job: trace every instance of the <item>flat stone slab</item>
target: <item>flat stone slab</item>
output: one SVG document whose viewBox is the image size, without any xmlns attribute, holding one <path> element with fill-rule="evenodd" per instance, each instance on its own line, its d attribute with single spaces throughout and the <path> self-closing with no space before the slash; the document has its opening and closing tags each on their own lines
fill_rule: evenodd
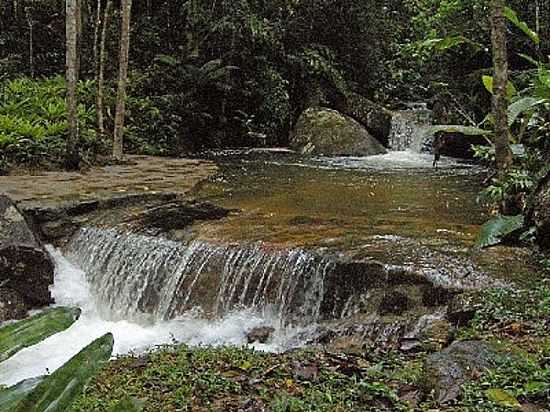
<svg viewBox="0 0 550 412">
<path fill-rule="evenodd" d="M 44 207 L 51 207 L 66 203 L 78 203 L 88 201 L 109 199 L 115 197 L 149 194 L 175 193 L 181 195 L 186 195 L 201 181 L 213 175 L 218 170 L 214 162 L 204 160 L 165 158 L 145 156 L 128 156 L 129 164 L 100 167 L 95 167 L 83 172 L 40 172 L 35 174 L 21 175 L 0 176 L 0 193 L 6 194 L 24 209 L 32 209 L 37 206 Z"/>
</svg>

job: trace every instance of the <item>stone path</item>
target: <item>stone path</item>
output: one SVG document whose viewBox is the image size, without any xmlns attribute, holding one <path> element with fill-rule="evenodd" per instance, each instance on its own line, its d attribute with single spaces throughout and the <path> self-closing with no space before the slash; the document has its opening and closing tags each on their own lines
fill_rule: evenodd
<svg viewBox="0 0 550 412">
<path fill-rule="evenodd" d="M 147 194 L 175 193 L 185 195 L 201 181 L 211 176 L 216 172 L 217 168 L 213 162 L 203 160 L 163 158 L 144 156 L 129 156 L 128 160 L 136 164 L 96 167 L 84 172 L 43 172 L 32 175 L 10 176 L 0 176 L 0 193 L 6 194 L 25 208 L 37 204 L 44 206 L 55 206 L 61 203 L 108 199 L 114 197 Z"/>
</svg>

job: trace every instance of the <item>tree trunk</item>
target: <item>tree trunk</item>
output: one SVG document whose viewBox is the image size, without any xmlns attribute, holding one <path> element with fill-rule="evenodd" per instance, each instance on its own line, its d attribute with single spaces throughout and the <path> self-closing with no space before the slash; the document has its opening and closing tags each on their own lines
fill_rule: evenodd
<svg viewBox="0 0 550 412">
<path fill-rule="evenodd" d="M 82 39 L 82 0 L 76 0 L 76 14 L 75 18 L 76 22 L 76 47 L 77 51 L 76 56 L 76 67 L 77 81 L 80 77 L 81 65 L 81 54 L 80 54 Z"/>
<path fill-rule="evenodd" d="M 506 22 L 504 14 L 504 0 L 491 0 L 492 12 L 491 22 L 494 71 L 493 86 L 493 113 L 495 124 L 495 153 L 497 169 L 500 175 L 504 174 L 512 163 L 512 155 L 509 144 L 509 130 L 507 121 L 508 101 L 507 91 L 508 77 L 508 67 L 506 33 Z"/>
<path fill-rule="evenodd" d="M 101 14 L 102 2 L 101 0 L 97 0 L 96 14 L 95 18 L 94 31 L 93 56 L 94 60 L 96 81 L 97 80 L 99 69 L 98 71 L 99 65 L 99 56 L 98 52 L 99 42 L 99 32 L 101 24 Z"/>
<path fill-rule="evenodd" d="M 99 54 L 97 72 L 96 108 L 98 132 L 101 136 L 105 135 L 104 116 L 104 109 L 103 105 L 104 97 L 104 88 L 105 66 L 107 54 L 106 49 L 107 36 L 113 4 L 113 0 L 107 0 L 107 3 L 105 7 L 103 19 L 103 25 L 101 35 L 101 40 L 99 48 Z"/>
<path fill-rule="evenodd" d="M 132 0 L 122 0 L 121 6 L 122 10 L 122 20 L 120 44 L 119 67 L 118 87 L 116 108 L 113 149 L 113 157 L 118 160 L 122 160 L 123 156 L 123 136 L 124 130 L 125 108 L 126 92 L 128 69 L 129 50 L 130 38 L 130 25 Z"/>
<path fill-rule="evenodd" d="M 26 16 L 28 24 L 29 30 L 29 64 L 30 74 L 33 78 L 35 74 L 34 65 L 34 25 L 32 13 L 33 1 L 31 1 L 29 6 L 25 7 Z"/>
<path fill-rule="evenodd" d="M 65 165 L 67 169 L 78 169 L 80 161 L 78 151 L 77 95 L 76 94 L 78 76 L 77 73 L 77 37 L 78 25 L 77 21 L 78 15 L 77 6 L 77 0 L 66 0 L 66 58 L 67 106 L 67 112 L 69 128 L 69 135 L 66 144 L 66 154 Z"/>
</svg>

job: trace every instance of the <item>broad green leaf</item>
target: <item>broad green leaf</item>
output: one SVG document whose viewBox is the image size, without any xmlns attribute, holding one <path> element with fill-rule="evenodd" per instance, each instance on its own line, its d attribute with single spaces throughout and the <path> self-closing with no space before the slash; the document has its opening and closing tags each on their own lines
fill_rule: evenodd
<svg viewBox="0 0 550 412">
<path fill-rule="evenodd" d="M 516 12 L 512 9 L 508 7 L 505 7 L 504 14 L 506 18 L 518 28 L 522 31 L 536 44 L 540 44 L 540 39 L 538 34 L 534 31 L 530 29 L 526 22 L 520 20 Z"/>
<path fill-rule="evenodd" d="M 438 132 L 457 133 L 469 136 L 484 136 L 492 134 L 491 131 L 471 126 L 453 125 L 437 125 L 429 128 L 427 132 L 434 134 Z"/>
<path fill-rule="evenodd" d="M 78 318 L 80 314 L 80 310 L 75 308 L 54 308 L 45 311 L 29 318 L 8 325 L 0 328 L 0 362 L 5 360 L 12 356 L 23 348 L 31 346 L 49 337 L 70 327 Z"/>
<path fill-rule="evenodd" d="M 64 412 L 69 410 L 74 400 L 81 392 L 84 387 L 109 359 L 112 352 L 114 340 L 112 334 L 109 333 L 98 339 L 93 342 L 68 361 L 66 364 L 52 374 L 44 378 L 42 382 L 20 402 L 14 412 Z"/>
<path fill-rule="evenodd" d="M 492 76 L 483 75 L 485 76 L 482 76 L 482 81 L 486 89 L 489 93 L 494 94 L 493 80 Z M 515 86 L 510 80 L 507 84 L 507 97 L 511 100 L 516 94 L 517 96 L 517 90 Z"/>
<path fill-rule="evenodd" d="M 473 41 L 464 36 L 447 36 L 449 37 L 442 38 L 430 39 L 423 42 L 421 46 L 427 47 L 431 47 L 438 51 L 445 51 L 463 44 L 471 45 L 474 49 L 479 50 L 482 48 L 481 44 Z"/>
<path fill-rule="evenodd" d="M 19 402 L 27 396 L 43 379 L 43 377 L 34 378 L 25 380 L 11 387 L 3 389 L 0 389 L 0 412 L 12 412 L 15 408 Z"/>
<path fill-rule="evenodd" d="M 170 66 L 177 66 L 178 62 L 178 61 L 175 57 L 168 55 L 160 54 L 155 57 L 155 61 L 166 64 Z"/>
<path fill-rule="evenodd" d="M 509 408 L 520 409 L 521 405 L 517 399 L 506 391 L 501 389 L 493 388 L 494 389 L 489 389 L 485 391 L 486 396 L 491 400 L 503 407 Z"/>
<path fill-rule="evenodd" d="M 497 216 L 484 224 L 478 237 L 476 243 L 478 247 L 482 248 L 498 244 L 502 241 L 504 237 L 523 227 L 524 223 L 524 218 L 521 214 L 517 216 Z"/>
<path fill-rule="evenodd" d="M 545 102 L 545 100 L 532 97 L 525 97 L 516 101 L 509 106 L 508 111 L 508 125 L 512 126 L 520 115 L 524 112 L 533 108 L 534 107 L 539 105 Z"/>
</svg>

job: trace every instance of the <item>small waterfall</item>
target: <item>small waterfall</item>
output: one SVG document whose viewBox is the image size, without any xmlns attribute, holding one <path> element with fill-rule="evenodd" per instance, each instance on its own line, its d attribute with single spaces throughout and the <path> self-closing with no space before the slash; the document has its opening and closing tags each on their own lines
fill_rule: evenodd
<svg viewBox="0 0 550 412">
<path fill-rule="evenodd" d="M 269 307 L 276 311 L 280 319 L 294 323 L 306 324 L 318 320 L 323 299 L 325 277 L 336 267 L 333 262 L 300 249 L 288 250 L 271 250 L 260 243 L 251 245 L 223 245 L 200 241 L 193 241 L 187 245 L 163 239 L 133 234 L 123 234 L 114 230 L 82 229 L 68 246 L 68 257 L 85 271 L 93 294 L 104 317 L 116 320 L 125 319 L 151 321 L 173 319 L 193 308 L 199 307 L 209 316 L 221 316 L 236 308 L 249 307 Z"/>
<path fill-rule="evenodd" d="M 420 153 L 426 151 L 430 153 L 433 139 L 433 135 L 427 132 L 432 123 L 432 112 L 427 108 L 426 104 L 411 104 L 407 110 L 403 110 L 393 112 L 391 130 L 389 140 L 389 146 L 394 151 L 400 151 L 409 150 Z"/>
</svg>

